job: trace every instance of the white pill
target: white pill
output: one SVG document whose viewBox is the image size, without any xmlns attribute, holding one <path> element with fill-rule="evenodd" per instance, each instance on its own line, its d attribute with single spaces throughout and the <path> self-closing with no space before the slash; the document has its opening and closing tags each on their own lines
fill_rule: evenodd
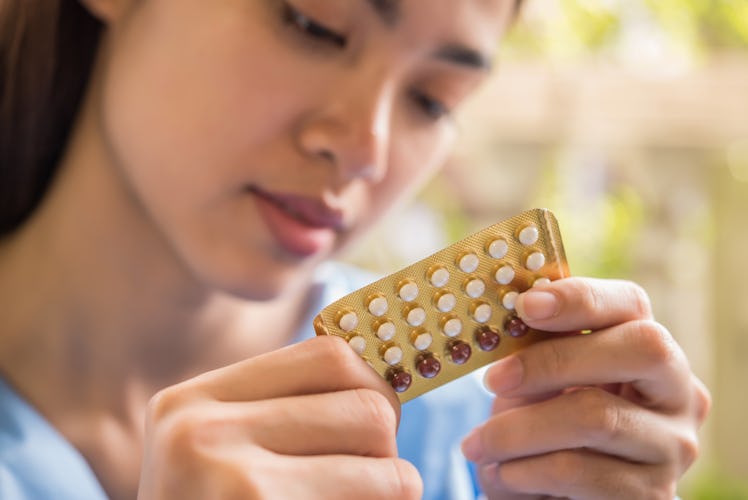
<svg viewBox="0 0 748 500">
<path fill-rule="evenodd" d="M 416 336 L 413 341 L 413 345 L 419 350 L 424 350 L 428 348 L 431 344 L 433 339 L 431 333 L 425 332 Z"/>
<path fill-rule="evenodd" d="M 508 249 L 508 243 L 503 239 L 498 239 L 493 241 L 489 244 L 488 249 L 489 255 L 494 258 L 498 259 L 502 258 L 507 255 Z"/>
<path fill-rule="evenodd" d="M 457 300 L 455 295 L 451 293 L 443 293 L 437 300 L 437 309 L 442 312 L 448 312 L 452 310 L 456 305 Z"/>
<path fill-rule="evenodd" d="M 348 342 L 351 347 L 357 354 L 361 355 L 366 348 L 366 341 L 363 337 L 359 335 L 355 335 L 348 340 Z"/>
<path fill-rule="evenodd" d="M 452 318 L 447 321 L 443 324 L 442 330 L 446 336 L 451 338 L 459 335 L 462 329 L 462 321 L 458 318 Z"/>
<path fill-rule="evenodd" d="M 432 285 L 438 288 L 444 287 L 448 282 L 450 275 L 446 269 L 442 268 L 437 268 L 431 273 L 430 277 L 430 281 Z"/>
<path fill-rule="evenodd" d="M 419 291 L 418 287 L 415 283 L 411 282 L 407 282 L 400 287 L 398 292 L 401 299 L 406 302 L 410 302 L 416 299 L 418 295 Z"/>
<path fill-rule="evenodd" d="M 516 301 L 518 297 L 518 292 L 514 291 L 506 292 L 502 297 L 502 304 L 505 309 L 509 310 L 513 310 L 515 307 Z"/>
<path fill-rule="evenodd" d="M 339 320 L 339 327 L 344 331 L 348 332 L 356 328 L 358 324 L 358 318 L 355 312 L 348 312 L 343 315 Z"/>
<path fill-rule="evenodd" d="M 537 279 L 533 282 L 533 287 L 538 286 L 549 284 L 552 283 L 550 279 L 546 277 L 542 277 Z"/>
<path fill-rule="evenodd" d="M 402 350 L 398 346 L 393 346 L 388 348 L 385 352 L 383 356 L 386 363 L 390 365 L 397 365 L 402 360 L 403 354 Z"/>
<path fill-rule="evenodd" d="M 492 313 L 491 308 L 488 304 L 480 304 L 474 309 L 473 316 L 476 321 L 480 323 L 486 323 L 490 318 Z"/>
<path fill-rule="evenodd" d="M 480 279 L 472 279 L 465 285 L 465 290 L 468 296 L 472 298 L 477 298 L 481 296 L 485 291 L 485 286 L 484 282 Z"/>
<path fill-rule="evenodd" d="M 512 282 L 515 276 L 515 272 L 510 265 L 504 265 L 497 270 L 495 274 L 495 279 L 499 284 L 503 285 L 507 285 Z"/>
<path fill-rule="evenodd" d="M 387 312 L 388 308 L 388 304 L 385 297 L 378 296 L 370 300 L 368 305 L 368 309 L 371 314 L 375 316 L 379 317 L 383 315 Z"/>
<path fill-rule="evenodd" d="M 419 326 L 424 323 L 426 317 L 426 313 L 424 309 L 419 307 L 416 307 L 408 311 L 406 319 L 409 325 L 414 326 Z"/>
<path fill-rule="evenodd" d="M 535 244 L 538 240 L 539 236 L 539 232 L 537 227 L 533 225 L 524 227 L 520 232 L 518 239 L 524 245 L 531 245 Z"/>
<path fill-rule="evenodd" d="M 474 253 L 469 253 L 462 256 L 459 260 L 458 265 L 461 270 L 467 273 L 471 273 L 475 271 L 478 267 L 479 263 L 479 258 Z"/>
<path fill-rule="evenodd" d="M 380 325 L 377 329 L 376 334 L 379 339 L 384 342 L 391 340 L 394 336 L 396 332 L 396 328 L 393 322 L 387 321 Z"/>
<path fill-rule="evenodd" d="M 532 271 L 536 271 L 543 267 L 545 263 L 545 256 L 540 252 L 533 252 L 527 257 L 526 262 L 526 268 Z"/>
</svg>

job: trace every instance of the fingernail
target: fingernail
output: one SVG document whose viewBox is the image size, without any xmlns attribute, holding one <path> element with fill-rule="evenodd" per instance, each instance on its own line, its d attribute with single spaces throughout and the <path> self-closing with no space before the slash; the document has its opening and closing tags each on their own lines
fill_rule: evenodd
<svg viewBox="0 0 748 500">
<path fill-rule="evenodd" d="M 558 314 L 560 304 L 558 299 L 555 294 L 543 291 L 528 291 L 518 296 L 515 307 L 520 317 L 526 320 L 540 320 L 552 318 Z"/>
<path fill-rule="evenodd" d="M 468 436 L 463 440 L 461 446 L 462 452 L 466 459 L 473 462 L 478 462 L 482 457 L 483 453 L 483 449 L 481 441 L 479 428 L 477 428 L 472 430 Z"/>
<path fill-rule="evenodd" d="M 521 361 L 515 354 L 499 361 L 488 369 L 485 376 L 484 383 L 488 390 L 496 394 L 503 394 L 521 385 L 524 369 Z"/>
</svg>

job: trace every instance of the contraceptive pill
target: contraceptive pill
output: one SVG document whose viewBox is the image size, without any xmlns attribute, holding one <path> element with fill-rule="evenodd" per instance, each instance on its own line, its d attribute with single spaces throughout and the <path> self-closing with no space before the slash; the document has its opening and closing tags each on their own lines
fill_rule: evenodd
<svg viewBox="0 0 748 500">
<path fill-rule="evenodd" d="M 533 209 L 488 227 L 424 259 L 364 287 L 325 307 L 313 321 L 317 335 L 339 335 L 386 380 L 404 402 L 501 358 L 527 345 L 547 338 L 550 334 L 529 328 L 516 314 L 515 307 L 519 294 L 533 286 L 540 286 L 569 275 L 557 221 L 549 210 Z"/>
</svg>

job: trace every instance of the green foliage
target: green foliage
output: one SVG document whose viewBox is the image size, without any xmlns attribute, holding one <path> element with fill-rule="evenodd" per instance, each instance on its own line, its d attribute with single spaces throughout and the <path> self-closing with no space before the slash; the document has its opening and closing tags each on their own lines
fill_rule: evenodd
<svg viewBox="0 0 748 500">
<path fill-rule="evenodd" d="M 711 468 L 697 476 L 688 489 L 681 494 L 684 498 L 690 500 L 748 500 L 748 483 L 729 477 L 715 468 Z"/>
<path fill-rule="evenodd" d="M 637 29 L 637 23 L 650 23 L 664 32 L 670 41 L 685 48 L 692 55 L 703 55 L 727 49 L 748 50 L 748 0 L 620 0 L 616 1 L 586 0 L 558 0 L 554 2 L 535 0 L 536 4 L 531 1 L 526 16 L 517 24 L 508 37 L 504 54 L 509 57 L 517 56 L 522 57 L 533 56 L 567 59 L 585 57 L 611 49 L 622 39 L 627 30 Z"/>
</svg>

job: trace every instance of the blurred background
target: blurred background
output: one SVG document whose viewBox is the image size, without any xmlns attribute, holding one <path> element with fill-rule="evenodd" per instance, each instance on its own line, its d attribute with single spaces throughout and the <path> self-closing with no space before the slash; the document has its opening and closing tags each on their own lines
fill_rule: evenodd
<svg viewBox="0 0 748 500">
<path fill-rule="evenodd" d="M 462 135 L 457 150 L 439 177 L 429 184 L 418 199 L 384 223 L 350 255 L 350 260 L 385 274 L 421 258 L 481 228 L 532 206 L 550 207 L 559 218 L 572 274 L 633 279 L 649 290 L 658 320 L 667 326 L 687 352 L 694 369 L 712 390 L 715 405 L 702 433 L 702 456 L 683 481 L 680 495 L 685 499 L 748 499 L 748 394 L 748 0 L 531 0 L 501 51 L 497 73 L 458 118 Z"/>
</svg>

